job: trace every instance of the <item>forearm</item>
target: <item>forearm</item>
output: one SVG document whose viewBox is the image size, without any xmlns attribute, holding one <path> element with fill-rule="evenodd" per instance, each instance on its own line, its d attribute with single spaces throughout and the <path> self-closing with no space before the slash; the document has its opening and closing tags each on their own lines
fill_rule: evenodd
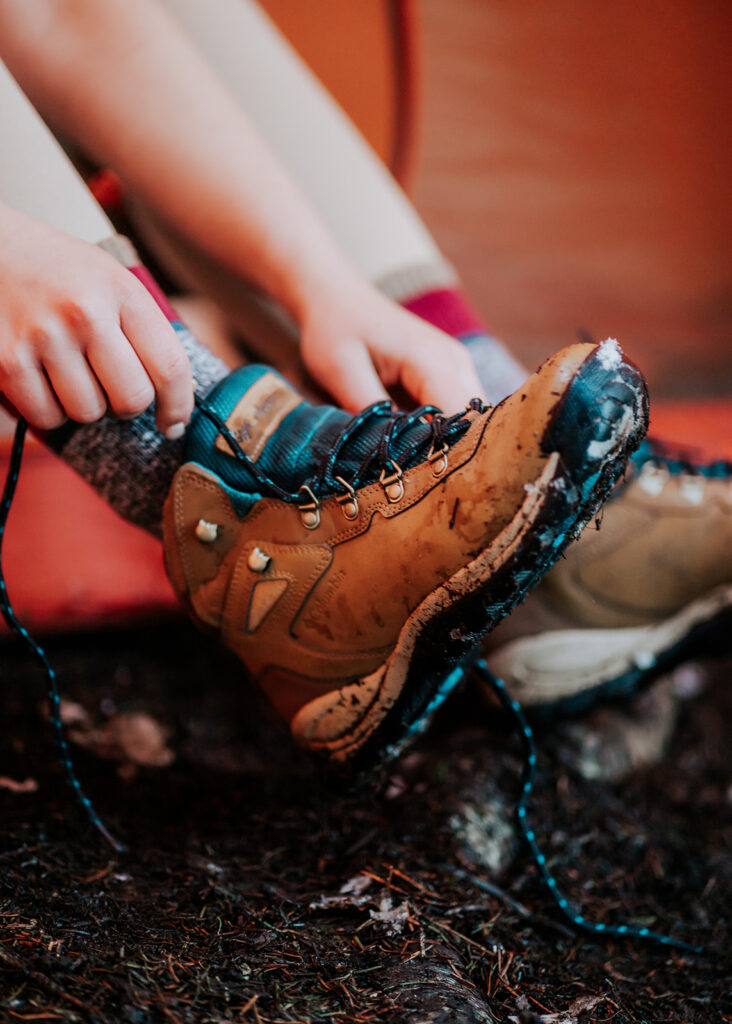
<svg viewBox="0 0 732 1024">
<path fill-rule="evenodd" d="M 38 0 L 30 18 L 27 0 L 0 0 L 0 54 L 41 113 L 78 141 L 100 161 L 114 168 L 125 182 L 176 229 L 216 259 L 259 285 L 300 319 L 309 298 L 353 272 L 312 209 L 271 154 L 243 112 L 168 16 L 149 0 Z"/>
</svg>

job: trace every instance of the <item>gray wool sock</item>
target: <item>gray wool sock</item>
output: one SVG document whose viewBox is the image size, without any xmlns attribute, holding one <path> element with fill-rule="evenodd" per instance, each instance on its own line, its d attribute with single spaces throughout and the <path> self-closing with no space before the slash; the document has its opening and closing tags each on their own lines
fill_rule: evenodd
<svg viewBox="0 0 732 1024">
<path fill-rule="evenodd" d="M 156 429 L 153 405 L 141 415 L 132 420 L 122 421 L 108 415 L 92 424 L 67 424 L 45 435 L 44 441 L 101 495 L 103 499 L 123 517 L 158 537 L 162 536 L 162 508 L 173 477 L 183 458 L 184 440 L 169 441 Z M 196 340 L 188 329 L 180 323 L 172 323 L 179 340 L 190 361 L 196 394 L 203 397 L 230 372 L 227 366 Z"/>
<path fill-rule="evenodd" d="M 531 374 L 522 366 L 499 340 L 487 334 L 477 334 L 461 339 L 468 349 L 471 355 L 486 396 L 493 405 L 497 404 L 520 387 Z"/>
<path fill-rule="evenodd" d="M 119 420 L 109 415 L 91 424 L 67 424 L 45 435 L 45 442 L 100 494 L 102 498 L 124 518 L 158 537 L 162 535 L 162 508 L 175 472 L 183 460 L 184 439 L 169 441 L 157 430 L 153 406 L 133 420 Z M 481 335 L 466 340 L 489 400 L 495 404 L 522 385 L 528 374 L 496 339 Z M 182 323 L 172 323 L 191 364 L 196 394 L 204 398 L 217 383 L 229 374 L 229 368 L 198 341 Z"/>
<path fill-rule="evenodd" d="M 442 258 L 429 263 L 412 265 L 382 276 L 375 284 L 388 297 L 404 306 L 434 326 L 451 334 L 467 346 L 471 354 L 486 398 L 495 405 L 520 387 L 531 374 L 518 362 L 501 341 L 482 329 L 480 321 L 463 293 L 458 276 L 453 267 Z M 438 298 L 433 304 L 428 301 L 433 296 Z"/>
<path fill-rule="evenodd" d="M 156 429 L 152 405 L 146 412 L 132 420 L 122 421 L 108 415 L 93 424 L 69 423 L 45 435 L 44 440 L 123 517 L 158 537 L 162 535 L 162 508 L 174 475 L 183 458 L 184 440 L 169 441 Z M 498 340 L 481 331 L 461 338 L 468 347 L 474 361 L 487 398 L 495 404 L 520 387 L 529 375 Z M 190 360 L 196 394 L 203 397 L 230 372 L 228 367 L 197 340 L 181 322 L 171 321 Z M 434 268 L 419 268 L 409 275 L 393 275 L 379 286 L 398 301 L 403 301 L 407 292 L 454 285 L 454 271 L 447 264 Z M 139 276 L 154 294 L 159 290 L 142 266 L 134 248 L 124 236 L 113 236 L 99 245 Z"/>
</svg>

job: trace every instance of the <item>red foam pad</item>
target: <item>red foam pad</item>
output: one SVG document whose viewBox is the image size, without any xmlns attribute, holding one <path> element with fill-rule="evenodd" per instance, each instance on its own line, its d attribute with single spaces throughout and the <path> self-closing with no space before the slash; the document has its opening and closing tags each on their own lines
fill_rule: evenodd
<svg viewBox="0 0 732 1024">
<path fill-rule="evenodd" d="M 29 441 L 3 547 L 3 564 L 10 597 L 20 621 L 32 631 L 43 632 L 117 624 L 172 612 L 178 606 L 164 572 L 160 542 L 122 520 L 66 465 L 35 442 Z M 651 415 L 651 431 L 657 437 L 700 449 L 710 456 L 732 458 L 732 401 L 654 403 Z M 9 446 L 5 443 L 0 455 L 0 470 L 3 480 L 7 470 Z"/>
<path fill-rule="evenodd" d="M 146 533 L 122 520 L 62 461 L 35 442 L 28 442 L 3 544 L 3 567 L 9 595 L 19 620 L 33 632 L 116 624 L 177 608 L 177 603 L 163 568 L 161 544 Z M 4 481 L 8 463 L 7 449 L 0 454 L 0 472 Z"/>
</svg>

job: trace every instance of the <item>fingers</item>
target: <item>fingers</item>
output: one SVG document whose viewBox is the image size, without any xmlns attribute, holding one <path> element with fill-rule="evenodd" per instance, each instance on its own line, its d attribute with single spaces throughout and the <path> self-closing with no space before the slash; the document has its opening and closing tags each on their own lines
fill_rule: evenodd
<svg viewBox="0 0 732 1024">
<path fill-rule="evenodd" d="M 3 392 L 18 414 L 27 420 L 32 427 L 39 430 L 52 430 L 62 425 L 67 418 L 43 372 L 36 366 L 17 367 L 9 379 L 10 383 L 3 388 Z"/>
<path fill-rule="evenodd" d="M 431 328 L 429 335 L 423 332 L 418 345 L 412 345 L 402 363 L 400 376 L 404 385 L 419 404 L 434 404 L 447 413 L 451 414 L 465 407 L 472 397 L 485 398 L 484 391 L 468 349 L 460 342 Z"/>
<path fill-rule="evenodd" d="M 431 364 L 425 368 L 425 375 L 422 385 L 422 396 L 417 396 L 419 401 L 436 405 L 448 413 L 452 413 L 465 407 L 470 400 L 475 397 L 484 398 L 483 388 L 469 352 L 461 343 L 457 342 L 448 360 L 440 359 L 439 366 L 433 368 Z"/>
<path fill-rule="evenodd" d="M 141 414 L 155 400 L 155 393 L 152 381 L 129 342 L 120 329 L 116 328 L 111 338 L 96 338 L 89 344 L 86 355 L 89 363 L 97 378 L 104 383 L 108 404 L 116 416 L 122 419 L 130 419 Z"/>
<path fill-rule="evenodd" d="M 310 368 L 319 383 L 327 389 L 344 409 L 355 414 L 372 403 L 390 399 L 375 369 L 365 345 L 358 341 L 343 343 L 331 352 L 327 366 L 321 365 Z"/>
<path fill-rule="evenodd" d="M 121 328 L 132 347 L 154 388 L 156 404 L 156 421 L 159 429 L 171 440 L 181 436 L 193 410 L 193 385 L 190 365 L 173 329 L 153 299 L 144 290 L 136 288 L 120 309 Z"/>
<path fill-rule="evenodd" d="M 101 418 L 107 410 L 107 402 L 105 394 L 91 369 L 83 352 L 68 345 L 49 347 L 43 358 L 43 366 L 58 401 L 70 419 L 80 423 L 91 423 Z"/>
<path fill-rule="evenodd" d="M 145 368 L 128 338 L 111 318 L 103 324 L 90 321 L 79 325 L 71 337 L 63 325 L 56 331 L 36 331 L 33 345 L 15 345 L 0 352 L 0 386 L 13 406 L 37 429 L 53 429 L 69 418 L 80 423 L 93 423 L 110 411 L 124 420 L 142 413 L 156 397 L 153 373 L 157 379 L 162 412 L 158 411 L 158 425 L 170 436 L 181 437 L 192 407 L 192 382 L 187 359 L 164 317 L 161 331 L 167 351 L 147 356 L 152 372 Z M 135 322 L 136 340 L 143 351 L 160 326 L 154 319 L 151 324 L 145 319 L 146 330 L 140 341 L 142 324 Z"/>
</svg>

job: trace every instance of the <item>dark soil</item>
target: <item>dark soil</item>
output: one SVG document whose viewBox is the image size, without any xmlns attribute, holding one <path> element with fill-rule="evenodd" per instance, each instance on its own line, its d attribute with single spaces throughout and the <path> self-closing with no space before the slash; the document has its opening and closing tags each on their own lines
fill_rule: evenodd
<svg viewBox="0 0 732 1024">
<path fill-rule="evenodd" d="M 136 770 L 74 746 L 76 768 L 104 820 L 129 846 L 118 856 L 85 822 L 64 781 L 45 717 L 41 674 L 17 645 L 0 648 L 4 725 L 0 777 L 37 779 L 37 792 L 0 791 L 0 1021 L 217 1022 L 490 1022 L 703 1022 L 731 1020 L 728 923 L 731 907 L 729 661 L 717 663 L 703 692 L 684 702 L 669 752 L 659 763 L 616 782 L 588 781 L 574 772 L 561 731 L 546 729 L 540 739 L 540 773 L 531 821 L 562 884 L 587 917 L 617 923 L 631 921 L 704 946 L 701 957 L 642 943 L 600 942 L 575 934 L 560 918 L 508 823 L 520 773 L 519 744 L 504 719 L 472 691 L 457 697 L 428 736 L 376 787 L 347 788 L 326 780 L 291 747 L 287 734 L 248 686 L 238 664 L 182 622 L 156 628 L 58 639 L 48 645 L 66 697 L 85 706 L 99 723 L 121 711 L 144 710 L 171 731 L 172 766 Z"/>
</svg>

